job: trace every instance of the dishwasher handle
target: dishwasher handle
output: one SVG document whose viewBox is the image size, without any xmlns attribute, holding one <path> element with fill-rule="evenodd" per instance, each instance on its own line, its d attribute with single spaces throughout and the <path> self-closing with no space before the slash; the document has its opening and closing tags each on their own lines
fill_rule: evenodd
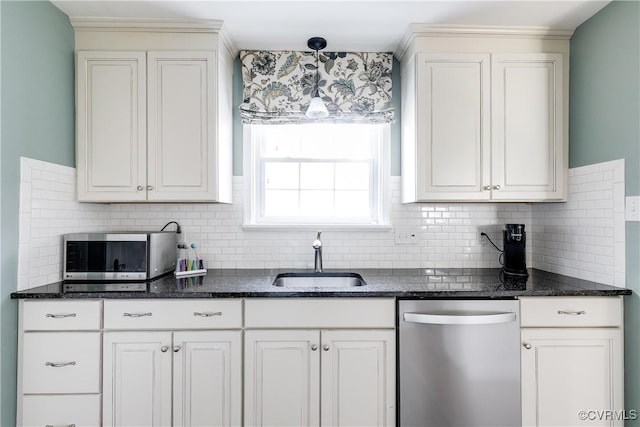
<svg viewBox="0 0 640 427">
<path fill-rule="evenodd" d="M 415 313 L 405 312 L 403 315 L 403 321 L 411 323 L 445 325 L 467 325 L 490 324 L 510 323 L 516 321 L 516 313 L 512 312 L 475 312 L 443 313 Z"/>
</svg>

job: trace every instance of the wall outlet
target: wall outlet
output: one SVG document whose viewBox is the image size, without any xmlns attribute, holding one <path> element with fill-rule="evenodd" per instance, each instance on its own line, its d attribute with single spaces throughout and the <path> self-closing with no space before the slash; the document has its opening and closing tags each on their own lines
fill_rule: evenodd
<svg viewBox="0 0 640 427">
<path fill-rule="evenodd" d="M 625 202 L 625 221 L 640 221 L 640 196 L 627 196 Z"/>
<path fill-rule="evenodd" d="M 394 232 L 394 241 L 396 245 L 413 245 L 418 244 L 420 233 L 420 227 L 395 227 Z"/>
</svg>

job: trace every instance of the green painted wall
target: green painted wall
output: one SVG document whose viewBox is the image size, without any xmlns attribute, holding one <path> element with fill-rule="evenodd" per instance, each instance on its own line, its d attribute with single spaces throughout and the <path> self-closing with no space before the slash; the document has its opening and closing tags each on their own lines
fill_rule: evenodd
<svg viewBox="0 0 640 427">
<path fill-rule="evenodd" d="M 69 166 L 75 166 L 74 120 L 74 33 L 67 16 L 49 2 L 37 1 L 2 1 L 1 24 L 1 61 L 2 67 L 1 82 L 2 90 L 1 107 L 2 119 L 0 155 L 2 175 L 1 186 L 1 210 L 0 229 L 1 235 L 0 324 L 0 378 L 2 401 L 0 408 L 0 425 L 5 426 L 15 425 L 15 405 L 17 317 L 17 303 L 9 299 L 9 294 L 16 290 L 17 280 L 19 186 L 19 157 L 24 156 Z"/>
<path fill-rule="evenodd" d="M 570 168 L 621 158 L 625 159 L 626 196 L 640 195 L 640 3 L 633 1 L 614 1 L 579 27 L 571 40 L 570 91 Z M 627 410 L 640 409 L 640 222 L 627 222 L 626 227 L 626 271 L 627 287 L 633 290 L 633 295 L 625 298 L 625 404 Z M 626 425 L 640 425 L 639 419 Z"/>
<path fill-rule="evenodd" d="M 234 62 L 233 93 L 233 176 L 242 176 L 243 172 L 243 133 L 242 124 L 238 108 L 243 101 L 242 92 L 243 87 L 240 61 L 238 57 Z M 390 167 L 392 176 L 399 176 L 401 171 L 400 138 L 401 138 L 400 129 L 401 112 L 400 110 L 401 102 L 400 79 L 400 64 L 394 57 L 393 61 L 392 78 L 393 95 L 392 102 L 395 112 L 394 122 L 391 125 L 390 146 L 391 152 Z"/>
</svg>

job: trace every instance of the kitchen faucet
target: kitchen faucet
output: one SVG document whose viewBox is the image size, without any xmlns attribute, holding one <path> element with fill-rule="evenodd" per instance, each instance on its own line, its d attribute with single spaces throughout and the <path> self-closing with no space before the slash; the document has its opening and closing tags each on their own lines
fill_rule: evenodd
<svg viewBox="0 0 640 427">
<path fill-rule="evenodd" d="M 312 245 L 315 251 L 315 257 L 314 270 L 317 274 L 318 273 L 322 272 L 322 243 L 320 239 L 321 235 L 321 231 L 317 231 L 317 236 Z"/>
</svg>

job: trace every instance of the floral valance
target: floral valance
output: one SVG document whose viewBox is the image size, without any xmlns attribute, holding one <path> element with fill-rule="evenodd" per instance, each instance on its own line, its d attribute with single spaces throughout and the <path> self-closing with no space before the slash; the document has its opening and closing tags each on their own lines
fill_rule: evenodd
<svg viewBox="0 0 640 427">
<path fill-rule="evenodd" d="M 315 52 L 277 51 L 241 51 L 240 56 L 244 89 L 244 101 L 240 108 L 243 123 L 275 124 L 308 122 L 305 112 L 313 96 L 316 82 L 316 65 Z M 319 56 L 319 78 L 318 91 L 329 112 L 329 116 L 319 121 L 330 122 L 383 123 L 393 120 L 392 93 L 392 53 L 356 52 L 328 52 L 320 51 Z"/>
</svg>

